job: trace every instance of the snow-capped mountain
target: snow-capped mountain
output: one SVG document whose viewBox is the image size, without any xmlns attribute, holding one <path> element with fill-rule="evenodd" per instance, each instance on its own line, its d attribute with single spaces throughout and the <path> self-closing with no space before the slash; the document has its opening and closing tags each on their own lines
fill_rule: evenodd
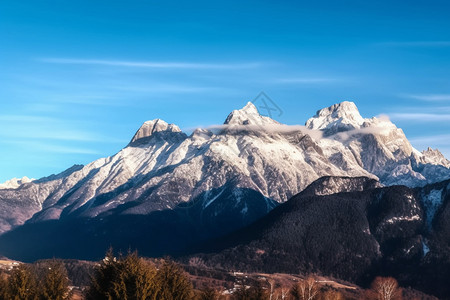
<svg viewBox="0 0 450 300">
<path fill-rule="evenodd" d="M 0 183 L 0 189 L 13 189 L 17 188 L 21 185 L 25 183 L 28 183 L 36 179 L 31 179 L 25 176 L 21 178 L 13 178 L 3 183 Z"/>
<path fill-rule="evenodd" d="M 254 196 L 246 197 L 242 190 L 250 190 L 259 194 L 266 213 L 274 207 L 274 203 L 282 203 L 319 178 L 325 176 L 364 176 L 380 180 L 384 185 L 404 184 L 414 186 L 450 178 L 449 162 L 436 149 L 420 152 L 413 148 L 402 131 L 384 117 L 365 119 L 360 115 L 354 103 L 343 102 L 321 110 L 303 126 L 287 126 L 259 114 L 257 108 L 251 103 L 229 115 L 223 126 L 213 129 L 197 129 L 189 137 L 176 126 L 159 119 L 145 122 L 139 129 L 126 147 L 113 156 L 99 159 L 85 166 L 75 166 L 60 174 L 22 184 L 18 187 L 0 190 L 0 232 L 4 232 L 27 221 L 31 223 L 75 217 L 92 218 L 101 218 L 113 215 L 146 215 L 153 211 L 172 210 L 181 204 L 198 203 L 218 211 L 209 212 L 211 216 L 221 215 L 223 207 L 230 207 L 230 203 L 210 205 L 217 201 L 227 201 L 240 208 L 239 213 L 244 217 L 253 214 L 248 208 Z"/>
</svg>

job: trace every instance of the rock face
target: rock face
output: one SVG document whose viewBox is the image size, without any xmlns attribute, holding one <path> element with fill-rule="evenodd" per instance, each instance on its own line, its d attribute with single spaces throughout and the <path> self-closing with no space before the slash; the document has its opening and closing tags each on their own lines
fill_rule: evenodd
<svg viewBox="0 0 450 300">
<path fill-rule="evenodd" d="M 99 159 L 85 166 L 76 166 L 60 174 L 23 184 L 16 188 L 0 190 L 0 234 L 24 223 L 35 224 L 55 220 L 101 220 L 121 216 L 147 216 L 155 212 L 171 211 L 184 206 L 195 207 L 196 215 L 204 208 L 208 218 L 226 216 L 238 222 L 227 230 L 247 224 L 268 212 L 278 203 L 282 203 L 301 191 L 314 181 L 324 176 L 367 177 L 378 180 L 384 185 L 405 184 L 409 186 L 417 186 L 450 178 L 449 162 L 436 150 L 421 153 L 413 148 L 401 130 L 385 118 L 362 119 L 354 103 L 344 102 L 321 110 L 312 118 L 306 122 L 306 127 L 283 125 L 267 117 L 261 116 L 253 104 L 249 102 L 243 109 L 233 111 L 219 130 L 196 129 L 189 137 L 176 126 L 158 119 L 144 123 L 127 146 L 113 156 Z M 212 222 L 222 229 L 216 232 L 227 233 L 225 226 Z M 260 206 L 251 204 L 252 199 L 256 199 Z"/>
</svg>

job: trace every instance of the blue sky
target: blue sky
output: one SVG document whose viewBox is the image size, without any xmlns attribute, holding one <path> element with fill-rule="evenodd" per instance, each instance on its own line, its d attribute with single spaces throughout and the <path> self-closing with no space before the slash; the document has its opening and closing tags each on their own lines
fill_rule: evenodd
<svg viewBox="0 0 450 300">
<path fill-rule="evenodd" d="M 385 113 L 403 130 L 420 151 L 427 146 L 437 147 L 450 157 L 450 23 L 450 4 L 444 1 L 346 1 L 259 1 L 18 1 L 2 0 L 0 7 L 0 181 L 25 176 L 37 178 L 62 171 L 74 164 L 84 164 L 115 153 L 125 146 L 142 123 L 148 119 L 161 118 L 184 129 L 221 123 L 232 110 L 243 106 L 264 90 L 284 112 L 276 120 L 288 124 L 302 124 L 320 108 L 345 100 L 354 101 L 365 118 Z"/>
</svg>

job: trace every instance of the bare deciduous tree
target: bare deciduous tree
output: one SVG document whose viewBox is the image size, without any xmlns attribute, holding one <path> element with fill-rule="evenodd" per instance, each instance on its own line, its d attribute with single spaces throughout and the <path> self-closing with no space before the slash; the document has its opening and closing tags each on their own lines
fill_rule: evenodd
<svg viewBox="0 0 450 300">
<path fill-rule="evenodd" d="M 317 297 L 319 293 L 319 287 L 315 279 L 311 276 L 310 276 L 305 279 L 301 281 L 296 285 L 295 285 L 291 291 L 291 294 L 295 300 L 315 300 Z"/>
<path fill-rule="evenodd" d="M 275 295 L 273 294 L 275 293 L 276 281 L 272 279 L 269 279 L 268 282 L 270 286 L 269 299 L 269 300 L 273 300 Z"/>
<path fill-rule="evenodd" d="M 380 300 L 401 300 L 401 290 L 398 285 L 398 283 L 395 278 L 389 277 L 377 277 L 373 282 L 371 288 L 375 299 Z"/>
<path fill-rule="evenodd" d="M 284 287 L 286 286 L 281 286 L 276 290 L 274 300 L 284 300 L 288 299 L 289 293 L 289 288 Z"/>
</svg>

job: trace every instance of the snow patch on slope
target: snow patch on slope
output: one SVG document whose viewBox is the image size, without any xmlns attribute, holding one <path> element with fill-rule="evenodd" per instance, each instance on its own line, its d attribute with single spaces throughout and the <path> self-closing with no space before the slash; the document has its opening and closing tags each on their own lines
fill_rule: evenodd
<svg viewBox="0 0 450 300">
<path fill-rule="evenodd" d="M 424 256 L 428 255 L 427 254 L 430 250 L 428 246 L 427 245 L 423 239 L 422 242 L 422 247 Z"/>
<path fill-rule="evenodd" d="M 384 222 L 387 223 L 392 224 L 397 222 L 404 221 L 413 221 L 420 220 L 420 216 L 418 215 L 414 215 L 412 216 L 408 216 L 394 217 L 387 220 Z"/>
</svg>

